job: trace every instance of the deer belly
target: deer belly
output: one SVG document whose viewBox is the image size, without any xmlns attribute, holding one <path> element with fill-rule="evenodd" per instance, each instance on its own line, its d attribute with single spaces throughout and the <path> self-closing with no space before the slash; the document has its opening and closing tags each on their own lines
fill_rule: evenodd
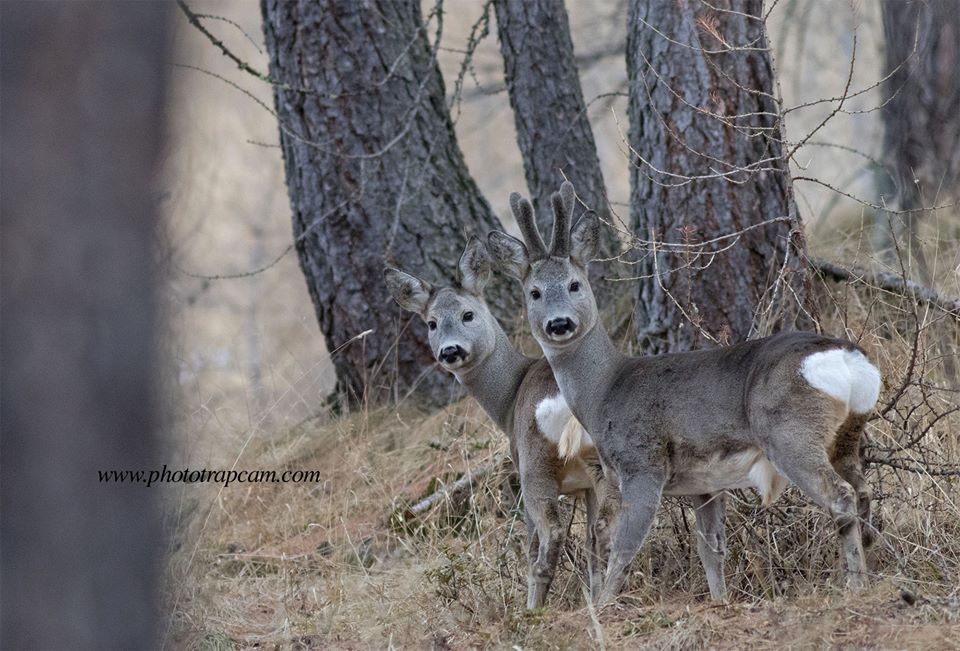
<svg viewBox="0 0 960 651">
<path fill-rule="evenodd" d="M 581 458 L 575 458 L 567 461 L 560 470 L 558 479 L 560 485 L 559 494 L 569 494 L 579 492 L 593 487 L 594 483 L 593 475 L 587 465 Z"/>
<path fill-rule="evenodd" d="M 739 452 L 723 455 L 715 455 L 702 459 L 693 460 L 689 459 L 674 471 L 663 492 L 669 495 L 692 495 L 712 493 L 727 489 L 754 488 L 761 496 L 764 505 L 768 505 L 777 499 L 787 484 L 786 480 L 758 448 L 751 448 Z"/>
</svg>

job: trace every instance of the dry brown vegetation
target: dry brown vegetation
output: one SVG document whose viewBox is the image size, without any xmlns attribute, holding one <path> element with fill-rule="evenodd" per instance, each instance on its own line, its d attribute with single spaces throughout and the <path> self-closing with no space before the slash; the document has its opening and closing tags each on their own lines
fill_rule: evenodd
<svg viewBox="0 0 960 651">
<path fill-rule="evenodd" d="M 942 381 L 938 344 L 942 330 L 957 327 L 935 311 L 869 288 L 823 285 L 825 329 L 857 339 L 880 365 L 886 378 L 878 416 L 869 424 L 868 472 L 881 539 L 869 553 L 874 586 L 858 597 L 843 591 L 836 541 L 829 518 L 791 489 L 773 508 L 764 509 L 751 492 L 734 493 L 728 514 L 729 550 L 727 574 L 732 596 L 730 605 L 711 604 L 691 537 L 692 515 L 679 499 L 666 500 L 654 532 L 635 563 L 629 588 L 618 604 L 596 612 L 586 606 L 580 577 L 582 504 L 568 503 L 571 530 L 559 574 L 545 611 L 525 613 L 524 526 L 504 469 L 487 474 L 467 493 L 442 501 L 419 518 L 403 519 L 404 508 L 472 470 L 494 466 L 506 452 L 506 440 L 469 398 L 429 415 L 409 407 L 372 409 L 295 427 L 268 442 L 252 442 L 243 455 L 243 467 L 320 469 L 324 480 L 317 485 L 265 484 L 185 492 L 181 509 L 185 517 L 170 564 L 172 618 L 168 642 L 177 647 L 214 648 L 234 646 L 269 648 L 497 647 L 550 648 L 648 645 L 663 648 L 764 646 L 785 647 L 849 645 L 883 648 L 947 648 L 960 639 L 960 511 L 956 489 L 960 464 L 955 393 L 933 387 Z"/>
</svg>

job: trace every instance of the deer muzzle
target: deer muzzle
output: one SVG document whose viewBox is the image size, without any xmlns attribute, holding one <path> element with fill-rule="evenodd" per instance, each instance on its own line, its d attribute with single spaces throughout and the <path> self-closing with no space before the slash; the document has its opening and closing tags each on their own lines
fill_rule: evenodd
<svg viewBox="0 0 960 651">
<path fill-rule="evenodd" d="M 560 317 L 549 320 L 544 327 L 546 334 L 552 338 L 560 340 L 565 339 L 572 335 L 576 329 L 576 324 L 570 317 Z"/>
<path fill-rule="evenodd" d="M 438 356 L 440 361 L 448 365 L 456 364 L 459 361 L 466 361 L 468 354 L 460 345 L 444 346 L 439 352 Z"/>
</svg>

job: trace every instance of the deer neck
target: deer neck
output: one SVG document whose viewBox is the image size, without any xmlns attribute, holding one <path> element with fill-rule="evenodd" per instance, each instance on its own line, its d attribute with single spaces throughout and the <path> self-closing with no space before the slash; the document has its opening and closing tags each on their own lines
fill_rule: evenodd
<svg viewBox="0 0 960 651">
<path fill-rule="evenodd" d="M 550 364 L 561 392 L 575 416 L 593 433 L 597 429 L 604 396 L 619 372 L 626 357 L 614 345 L 603 326 L 599 322 L 577 342 L 565 348 L 544 347 L 545 354 Z"/>
<path fill-rule="evenodd" d="M 523 355 L 515 349 L 503 330 L 499 329 L 496 335 L 496 344 L 492 353 L 480 363 L 457 377 L 486 412 L 506 434 L 512 435 L 512 425 L 514 409 L 520 385 L 534 360 Z"/>
</svg>

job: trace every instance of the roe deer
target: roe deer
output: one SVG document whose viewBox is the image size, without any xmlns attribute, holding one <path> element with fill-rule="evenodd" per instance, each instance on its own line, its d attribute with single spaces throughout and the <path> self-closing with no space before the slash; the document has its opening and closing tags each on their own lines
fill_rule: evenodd
<svg viewBox="0 0 960 651">
<path fill-rule="evenodd" d="M 528 537 L 528 579 L 527 608 L 542 607 L 555 572 L 564 533 L 558 514 L 558 497 L 562 494 L 584 493 L 587 515 L 587 579 L 592 596 L 597 594 L 604 578 L 600 560 L 605 557 L 610 523 L 617 513 L 617 493 L 608 489 L 592 440 L 574 418 L 562 397 L 546 360 L 528 358 L 516 350 L 483 299 L 483 290 L 492 273 L 492 262 L 484 242 L 473 236 L 459 260 L 459 280 L 448 287 L 435 288 L 423 280 L 393 268 L 385 268 L 385 280 L 395 300 L 403 309 L 419 314 L 426 323 L 431 350 L 442 367 L 455 375 L 510 440 L 511 455 L 519 471 Z"/>
<path fill-rule="evenodd" d="M 711 350 L 632 358 L 617 351 L 600 322 L 586 267 L 596 248 L 600 225 L 594 214 L 585 214 L 570 232 L 570 217 L 574 202 L 574 188 L 566 182 L 552 199 L 555 218 L 552 246 L 548 251 L 536 227 L 530 203 L 515 193 L 510 202 L 526 243 L 498 231 L 489 235 L 490 251 L 502 269 L 522 282 L 529 322 L 572 412 L 590 432 L 605 470 L 619 483 L 622 505 L 599 601 L 609 601 L 617 595 L 630 564 L 647 536 L 663 494 L 691 496 L 696 514 L 697 546 L 713 599 L 724 599 L 726 592 L 723 565 L 725 543 L 723 490 L 754 486 L 767 504 L 776 499 L 789 479 L 831 515 L 840 531 L 849 583 L 856 589 L 867 579 L 860 520 L 869 527 L 870 495 L 863 479 L 859 449 L 864 425 L 879 396 L 881 375 L 854 343 L 803 332 L 790 332 Z"/>
</svg>

